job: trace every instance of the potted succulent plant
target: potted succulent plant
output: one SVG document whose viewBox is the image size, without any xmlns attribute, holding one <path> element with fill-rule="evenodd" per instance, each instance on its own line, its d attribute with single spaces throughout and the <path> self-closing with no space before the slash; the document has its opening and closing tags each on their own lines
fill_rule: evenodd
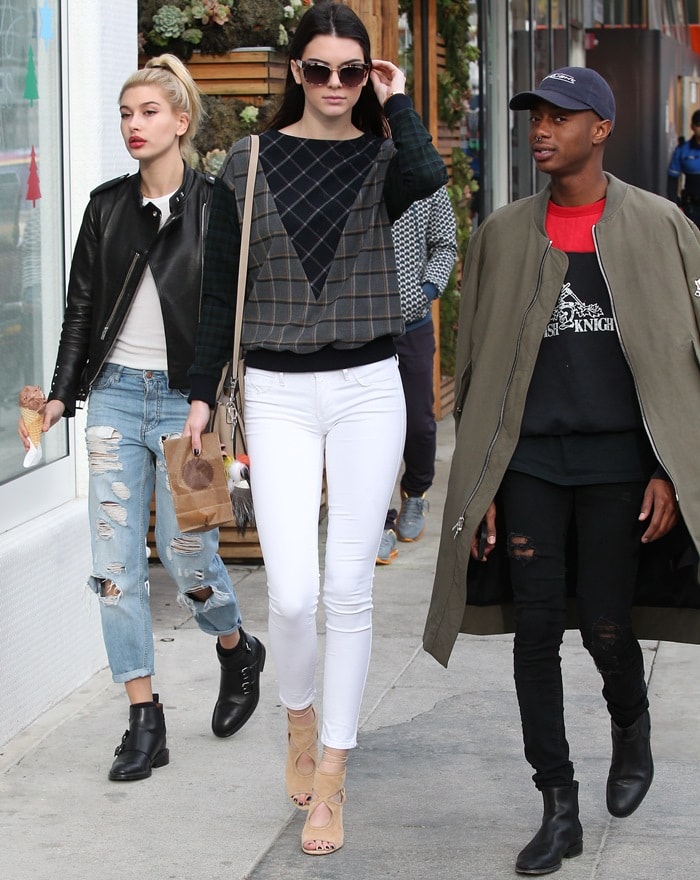
<svg viewBox="0 0 700 880">
<path fill-rule="evenodd" d="M 277 48 L 285 45 L 299 18 L 311 0 L 222 0 L 138 0 L 138 21 L 140 50 L 149 57 L 170 52 L 188 61 L 196 49 L 204 55 L 221 55 L 243 47 L 261 47 Z"/>
</svg>

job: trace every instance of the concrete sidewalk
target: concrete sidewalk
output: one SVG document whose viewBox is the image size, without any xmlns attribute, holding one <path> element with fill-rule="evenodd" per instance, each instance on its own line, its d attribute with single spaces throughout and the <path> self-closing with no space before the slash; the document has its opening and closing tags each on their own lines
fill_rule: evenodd
<svg viewBox="0 0 700 880">
<path fill-rule="evenodd" d="M 5 746 L 0 755 L 0 877 L 4 880 L 141 880 L 298 880 L 378 880 L 395 877 L 404 880 L 491 880 L 514 877 L 514 858 L 540 824 L 541 802 L 522 754 L 519 720 L 512 680 L 512 637 L 460 637 L 447 671 L 422 651 L 421 636 L 431 589 L 452 441 L 452 419 L 440 422 L 437 472 L 426 534 L 418 544 L 400 544 L 398 559 L 376 571 L 373 658 L 363 707 L 359 745 L 349 760 L 345 847 L 331 856 L 310 859 L 299 850 L 303 815 L 290 808 L 284 793 L 285 728 L 271 658 L 263 673 L 261 704 L 250 722 L 231 740 L 215 739 L 208 725 L 219 682 L 214 648 L 176 603 L 160 566 L 153 566 L 152 585 L 158 689 L 165 706 L 171 762 L 146 781 L 130 784 L 109 783 L 106 775 L 127 719 L 126 699 L 105 670 Z M 604 792 L 610 752 L 609 722 L 601 699 L 599 678 L 576 633 L 569 633 L 563 650 L 569 739 L 579 779 L 584 855 L 564 863 L 560 876 L 575 880 L 662 880 L 700 877 L 700 651 L 668 643 L 644 645 L 651 694 L 656 781 L 641 808 L 627 820 L 612 819 L 605 810 Z M 248 630 L 266 640 L 267 601 L 263 568 L 231 565 Z"/>
</svg>

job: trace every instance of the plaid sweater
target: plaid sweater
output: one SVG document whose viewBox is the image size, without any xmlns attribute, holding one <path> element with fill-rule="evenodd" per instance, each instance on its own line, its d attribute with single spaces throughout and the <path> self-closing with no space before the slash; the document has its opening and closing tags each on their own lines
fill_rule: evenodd
<svg viewBox="0 0 700 880">
<path fill-rule="evenodd" d="M 335 252 L 326 273 L 308 275 L 308 234 L 306 251 L 295 247 L 295 227 L 287 215 L 283 223 L 276 197 L 287 214 L 298 199 L 296 233 L 304 228 L 305 211 L 314 223 L 310 204 L 323 201 L 273 193 L 264 170 L 268 149 L 279 144 L 279 137 L 261 139 L 261 160 L 257 170 L 243 328 L 243 346 L 247 357 L 261 351 L 302 357 L 331 349 L 340 355 L 369 346 L 382 338 L 401 334 L 403 327 L 390 225 L 414 200 L 426 197 L 446 181 L 446 169 L 408 98 L 396 96 L 388 102 L 393 140 L 376 140 L 376 149 L 367 149 L 369 136 L 357 139 L 367 170 L 357 178 L 357 194 L 344 208 L 339 194 L 344 176 L 336 175 L 334 184 L 327 172 L 338 158 L 319 156 L 316 179 L 320 189 L 336 186 L 324 201 L 333 203 L 340 216 L 323 228 L 317 225 L 319 237 L 336 238 Z M 231 356 L 242 207 L 249 154 L 249 139 L 242 139 L 230 150 L 215 187 L 207 237 L 203 282 L 203 300 L 195 362 L 190 370 L 193 398 L 213 403 L 221 367 Z M 270 175 L 275 182 L 294 179 L 296 158 L 290 153 L 288 175 Z M 320 144 L 332 155 L 338 143 Z M 344 361 L 330 367 L 346 366 Z"/>
</svg>

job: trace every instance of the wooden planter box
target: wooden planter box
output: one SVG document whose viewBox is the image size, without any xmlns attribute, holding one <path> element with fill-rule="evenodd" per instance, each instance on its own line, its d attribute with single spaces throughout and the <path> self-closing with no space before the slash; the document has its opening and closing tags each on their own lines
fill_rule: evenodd
<svg viewBox="0 0 700 880">
<path fill-rule="evenodd" d="M 238 49 L 221 56 L 202 55 L 195 53 L 186 64 L 202 92 L 208 95 L 235 96 L 253 103 L 261 103 L 266 97 L 283 93 L 287 68 L 286 56 L 274 50 L 262 48 Z"/>
<path fill-rule="evenodd" d="M 262 562 L 262 556 L 257 531 L 249 529 L 242 533 L 233 527 L 219 529 L 219 554 L 225 563 L 244 561 Z M 152 502 L 147 544 L 151 552 L 150 560 L 155 561 L 159 560 L 155 539 L 154 529 L 155 525 L 155 506 Z"/>
<path fill-rule="evenodd" d="M 263 562 L 257 531 L 249 529 L 242 533 L 233 526 L 219 529 L 219 554 L 225 563 L 231 563 L 243 561 Z M 147 538 L 147 544 L 151 552 L 151 561 L 158 561 L 159 559 L 156 547 L 154 530 L 155 524 L 155 504 L 152 500 L 150 511 L 150 520 Z M 319 515 L 320 521 L 326 513 L 327 505 L 326 483 L 324 477 Z"/>
<path fill-rule="evenodd" d="M 436 419 L 439 420 L 451 414 L 454 406 L 455 394 L 455 381 L 454 377 L 446 376 L 440 376 L 439 394 L 436 399 Z"/>
<path fill-rule="evenodd" d="M 258 540 L 258 533 L 253 529 L 248 529 L 242 534 L 236 529 L 232 527 L 219 529 L 219 554 L 224 562 L 239 562 L 243 560 L 262 562 L 262 554 Z M 158 559 L 154 530 L 154 512 L 151 508 L 151 523 L 148 532 L 148 545 L 151 551 L 151 560 L 157 563 Z"/>
</svg>

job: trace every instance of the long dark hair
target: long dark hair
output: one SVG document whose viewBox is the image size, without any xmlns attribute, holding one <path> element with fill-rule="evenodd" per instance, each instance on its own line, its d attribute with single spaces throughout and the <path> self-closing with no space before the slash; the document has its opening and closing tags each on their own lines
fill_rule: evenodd
<svg viewBox="0 0 700 880">
<path fill-rule="evenodd" d="M 351 39 L 360 45 L 365 63 L 371 64 L 370 40 L 366 27 L 353 10 L 341 3 L 322 0 L 309 7 L 300 20 L 289 45 L 288 57 L 290 61 L 300 59 L 307 44 L 318 35 L 328 35 Z M 352 112 L 352 124 L 363 132 L 371 132 L 381 137 L 387 136 L 388 130 L 386 119 L 369 77 Z M 280 107 L 268 124 L 268 129 L 282 129 L 298 121 L 303 115 L 305 100 L 302 86 L 296 83 L 290 67 L 288 66 L 285 88 Z"/>
</svg>

